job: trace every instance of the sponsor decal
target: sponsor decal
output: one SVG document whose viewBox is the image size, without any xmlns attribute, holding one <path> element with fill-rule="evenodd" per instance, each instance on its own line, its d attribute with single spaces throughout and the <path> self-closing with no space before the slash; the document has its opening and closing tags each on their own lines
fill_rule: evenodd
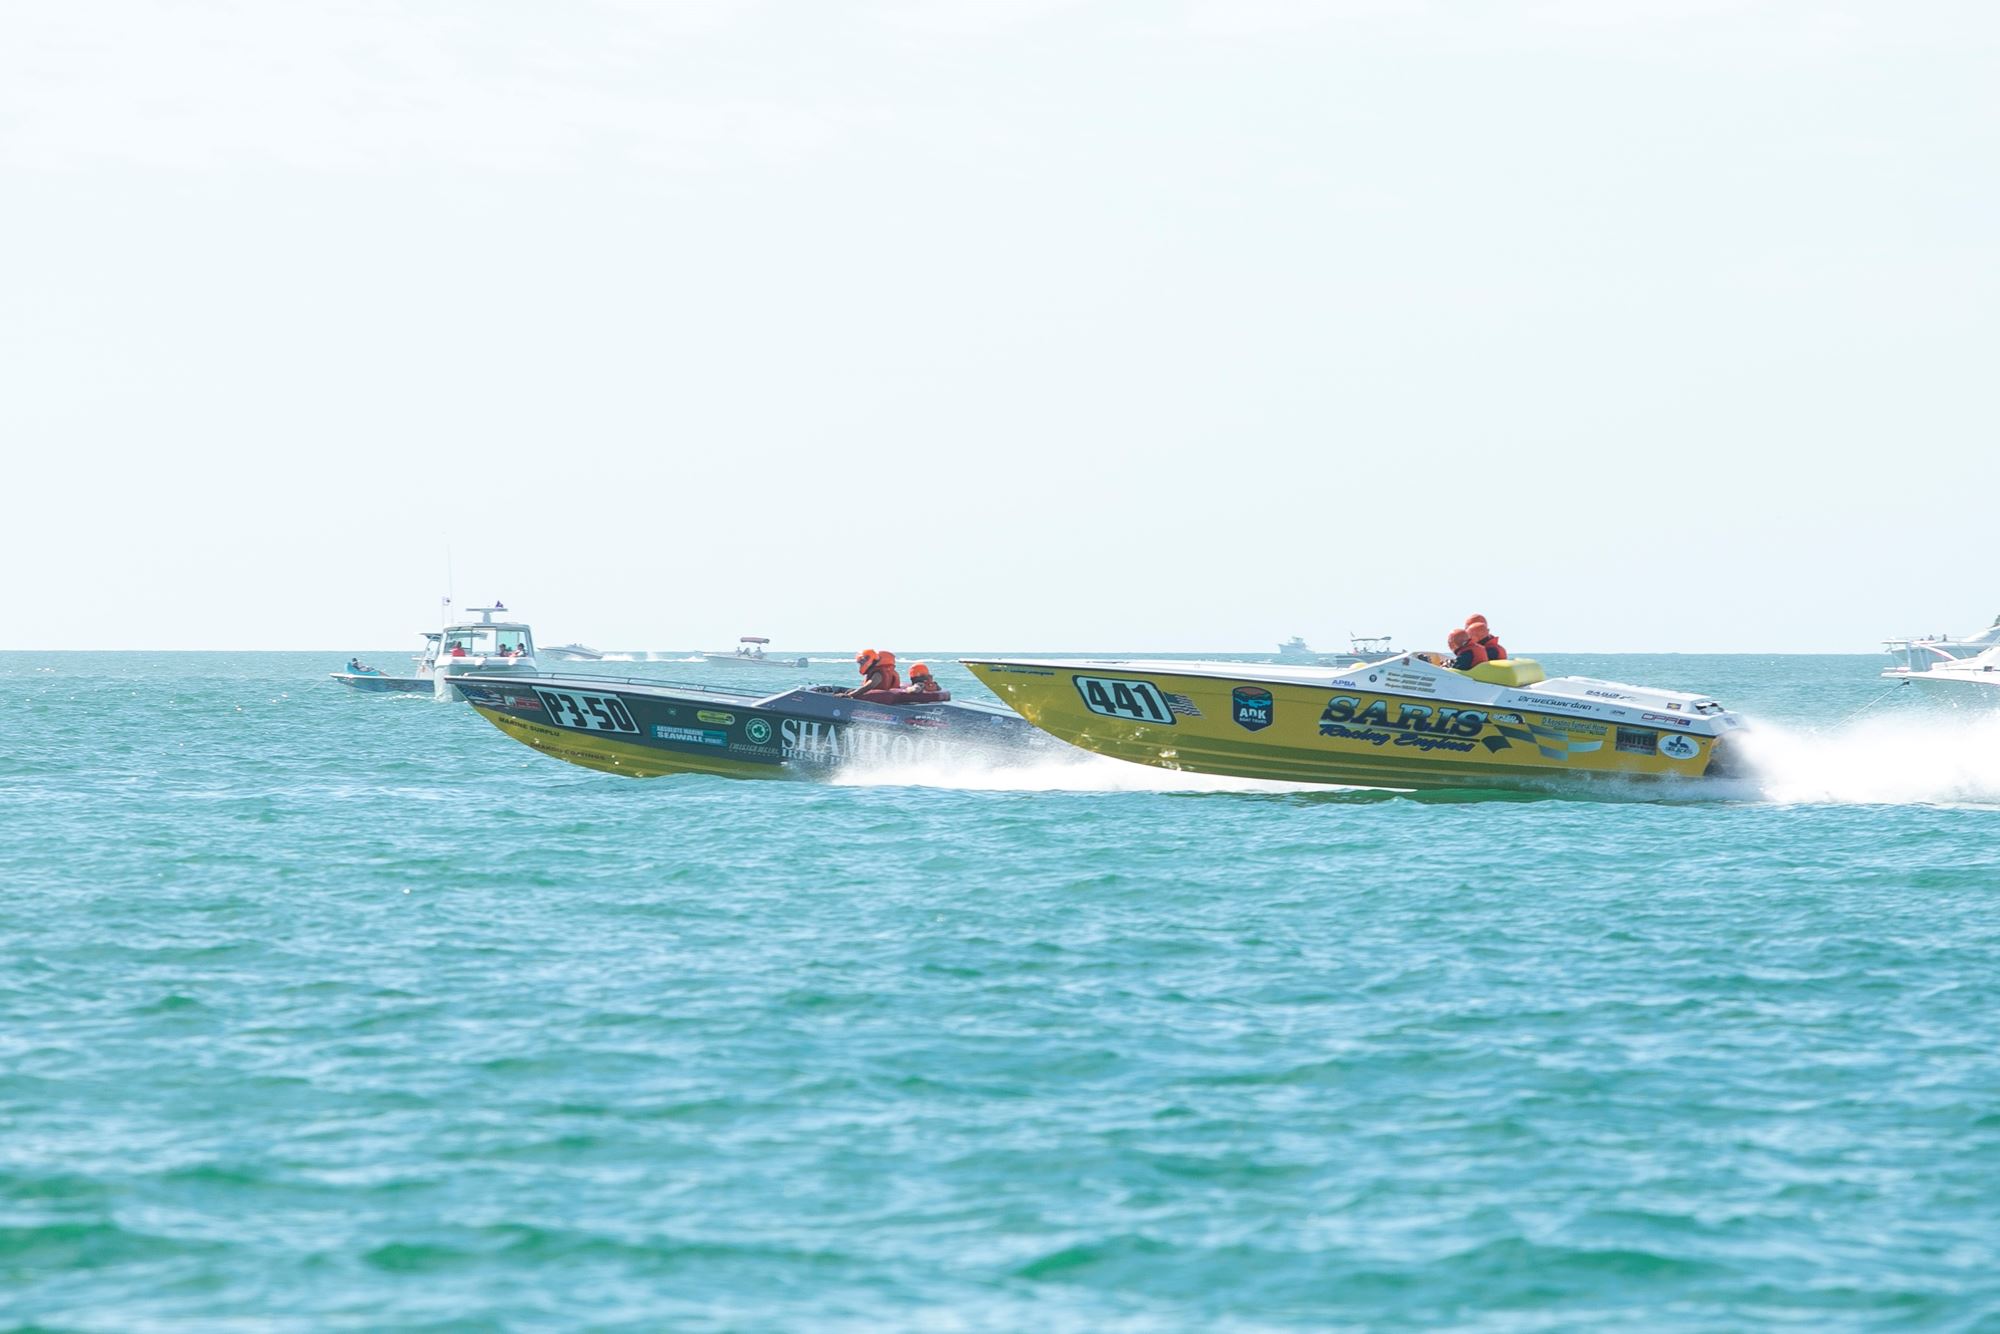
<svg viewBox="0 0 2000 1334">
<path fill-rule="evenodd" d="M 1086 708 L 1093 713 L 1155 725 L 1170 726 L 1175 724 L 1174 714 L 1159 689 L 1148 681 L 1078 675 L 1073 680 Z"/>
<path fill-rule="evenodd" d="M 727 734 L 721 731 L 655 724 L 652 728 L 652 734 L 656 739 L 684 744 L 707 745 L 721 747 L 727 745 Z"/>
<path fill-rule="evenodd" d="M 815 720 L 788 718 L 781 720 L 778 728 L 782 755 L 785 760 L 817 766 L 829 766 L 850 763 L 904 763 L 934 761 L 946 753 L 946 737 L 929 732 L 900 729 L 840 726 Z"/>
<path fill-rule="evenodd" d="M 1202 718 L 1202 712 L 1187 695 L 1163 691 L 1161 695 L 1170 710 L 1178 716 Z"/>
<path fill-rule="evenodd" d="M 697 718 L 700 722 L 722 726 L 727 726 L 735 723 L 735 717 L 732 713 L 702 710 L 697 712 Z"/>
<path fill-rule="evenodd" d="M 542 711 L 543 706 L 540 700 L 532 695 L 511 694 L 506 697 L 506 703 L 508 707 L 524 711 Z"/>
<path fill-rule="evenodd" d="M 1440 750 L 1464 753 L 1474 751 L 1488 718 L 1484 712 L 1378 700 L 1365 703 L 1356 696 L 1335 696 L 1330 700 L 1318 722 L 1322 737 L 1381 746 L 1390 744 L 1427 751 Z M 1501 739 L 1493 749 L 1504 748 L 1507 743 Z"/>
<path fill-rule="evenodd" d="M 1677 717 L 1651 713 L 1641 713 L 1641 719 L 1645 721 L 1664 723 L 1680 727 L 1686 727 L 1691 725 L 1691 720 L 1686 717 Z"/>
<path fill-rule="evenodd" d="M 1383 673 L 1384 683 L 1390 689 L 1422 694 L 1434 694 L 1436 689 L 1436 681 L 1433 677 L 1420 673 L 1389 670 Z M 1375 678 L 1372 674 L 1369 678 L 1372 682 Z"/>
<path fill-rule="evenodd" d="M 1051 669 L 1032 667 L 1025 667 L 1001 664 L 987 664 L 987 670 L 996 674 L 1012 674 L 1043 677 L 1053 676 L 1057 673 Z"/>
<path fill-rule="evenodd" d="M 1268 689 L 1252 687 L 1237 687 L 1232 690 L 1232 712 L 1234 720 L 1238 725 L 1252 732 L 1259 731 L 1272 724 L 1274 711 L 1273 697 Z"/>
<path fill-rule="evenodd" d="M 1520 704 L 1539 709 L 1576 710 L 1590 711 L 1594 706 L 1586 702 L 1566 699 L 1521 695 L 1516 697 Z"/>
<path fill-rule="evenodd" d="M 1548 727 L 1561 729 L 1571 736 L 1596 737 L 1600 738 L 1608 735 L 1609 729 L 1606 725 L 1577 718 L 1551 716 L 1543 718 L 1543 723 Z"/>
<path fill-rule="evenodd" d="M 637 734 L 639 728 L 624 703 L 615 696 L 573 689 L 556 690 L 537 687 L 533 689 L 554 722 L 566 727 L 583 730 Z"/>
<path fill-rule="evenodd" d="M 1659 734 L 1650 731 L 1622 728 L 1616 729 L 1614 749 L 1619 752 L 1650 755 L 1657 754 Z"/>
<path fill-rule="evenodd" d="M 1699 745 L 1688 736 L 1680 733 L 1663 734 L 1658 740 L 1658 752 L 1676 761 L 1683 761 L 1694 758 L 1700 751 Z"/>
<path fill-rule="evenodd" d="M 1683 706 L 1677 702 L 1670 702 L 1665 706 L 1671 711 L 1679 711 Z"/>
<path fill-rule="evenodd" d="M 1509 750 L 1516 744 L 1533 747 L 1541 758 L 1564 763 L 1572 755 L 1596 752 L 1603 741 L 1575 739 L 1570 735 L 1571 719 L 1558 719 L 1555 726 L 1526 723 L 1520 715 L 1378 699 L 1365 702 L 1358 696 L 1335 696 L 1329 702 L 1318 724 L 1321 736 L 1370 744 L 1470 753 L 1483 746 L 1490 754 Z"/>
<path fill-rule="evenodd" d="M 772 729 L 770 723 L 763 718 L 752 718 L 745 725 L 744 731 L 747 739 L 755 745 L 761 746 L 769 743 L 772 737 Z"/>
<path fill-rule="evenodd" d="M 1615 700 L 1630 700 L 1635 697 L 1621 692 L 1590 688 L 1585 691 L 1586 695 Z"/>
</svg>

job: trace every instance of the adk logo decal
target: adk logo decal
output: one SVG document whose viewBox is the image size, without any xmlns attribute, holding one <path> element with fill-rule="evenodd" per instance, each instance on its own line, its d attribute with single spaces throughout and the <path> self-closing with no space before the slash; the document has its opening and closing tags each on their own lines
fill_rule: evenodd
<svg viewBox="0 0 2000 1334">
<path fill-rule="evenodd" d="M 1273 720 L 1274 705 L 1272 695 L 1267 689 L 1252 687 L 1237 687 L 1232 690 L 1232 708 L 1234 721 L 1247 730 L 1254 732 L 1268 727 Z"/>
<path fill-rule="evenodd" d="M 1658 752 L 1672 759 L 1683 761 L 1695 757 L 1699 752 L 1699 745 L 1686 735 L 1679 733 L 1663 734 L 1658 741 Z"/>
<path fill-rule="evenodd" d="M 745 724 L 745 734 L 749 741 L 757 745 L 763 745 L 770 741 L 772 734 L 772 728 L 767 720 L 760 718 L 753 718 Z"/>
</svg>

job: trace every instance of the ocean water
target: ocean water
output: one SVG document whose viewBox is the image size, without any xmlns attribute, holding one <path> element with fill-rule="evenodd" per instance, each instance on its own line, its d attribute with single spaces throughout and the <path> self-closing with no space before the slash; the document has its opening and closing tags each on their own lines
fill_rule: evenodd
<svg viewBox="0 0 2000 1334">
<path fill-rule="evenodd" d="M 1881 688 L 1874 657 L 1545 657 L 1551 668 L 1706 691 L 1758 719 L 1762 794 L 1718 804 L 1440 798 L 1263 788 L 1090 761 L 1020 772 L 867 773 L 834 786 L 601 776 L 532 754 L 458 705 L 351 693 L 325 679 L 344 654 L 3 654 L 0 672 L 0 1330 L 627 1330 L 2000 1329 L 2000 715 L 1953 713 Z M 659 664 L 659 674 L 723 681 L 752 669 Z"/>
</svg>

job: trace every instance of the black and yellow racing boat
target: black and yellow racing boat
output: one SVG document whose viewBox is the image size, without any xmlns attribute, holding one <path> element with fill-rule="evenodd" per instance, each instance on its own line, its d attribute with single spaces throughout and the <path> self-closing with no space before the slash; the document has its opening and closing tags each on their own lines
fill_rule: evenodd
<svg viewBox="0 0 2000 1334">
<path fill-rule="evenodd" d="M 1549 679 L 1532 659 L 1503 660 L 1460 671 L 1407 654 L 1347 668 L 1185 661 L 966 660 L 965 665 L 1026 719 L 1064 741 L 1098 754 L 1169 769 L 1283 781 L 1401 789 L 1545 789 L 1595 779 L 1677 780 L 1739 776 L 1731 735 L 1743 722 L 1720 704 L 1703 696 L 1576 677 Z"/>
<path fill-rule="evenodd" d="M 863 701 L 831 687 L 801 687 L 766 695 L 704 686 L 589 674 L 454 677 L 454 686 L 476 711 L 506 734 L 543 753 L 585 767 L 636 777 L 691 773 L 750 778 L 827 778 L 846 767 L 922 764 L 965 759 L 1004 763 L 1064 749 L 1015 714 L 992 704 L 956 702 L 947 693 L 928 698 L 904 690 L 900 703 Z"/>
</svg>

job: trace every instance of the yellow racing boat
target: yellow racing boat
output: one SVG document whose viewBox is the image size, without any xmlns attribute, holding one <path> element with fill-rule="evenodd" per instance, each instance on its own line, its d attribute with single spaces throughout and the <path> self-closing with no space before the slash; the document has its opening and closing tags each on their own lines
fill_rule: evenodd
<svg viewBox="0 0 2000 1334">
<path fill-rule="evenodd" d="M 1740 776 L 1731 735 L 1744 724 L 1738 716 L 1704 696 L 1576 677 L 1549 679 L 1532 659 L 1510 659 L 1459 671 L 1407 654 L 1345 668 L 1216 662 L 977 659 L 964 662 L 998 697 L 1039 728 L 1086 751 L 1162 768 L 1281 781 L 1402 789 L 1549 789 L 1588 779 L 1690 780 Z"/>
</svg>

